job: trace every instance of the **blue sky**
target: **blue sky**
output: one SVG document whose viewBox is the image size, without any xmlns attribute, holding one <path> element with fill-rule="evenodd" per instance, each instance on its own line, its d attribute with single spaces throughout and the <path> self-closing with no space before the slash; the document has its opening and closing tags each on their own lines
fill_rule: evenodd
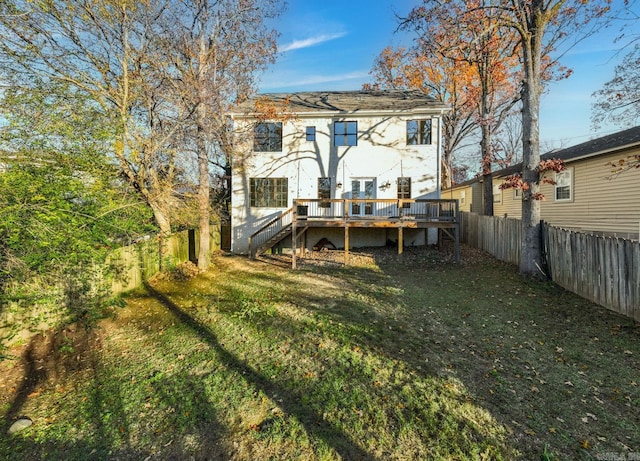
<svg viewBox="0 0 640 461">
<path fill-rule="evenodd" d="M 365 83 L 371 81 L 370 71 L 375 58 L 384 47 L 410 43 L 410 35 L 394 33 L 398 25 L 394 14 L 404 15 L 416 4 L 418 0 L 289 0 L 287 9 L 274 25 L 280 31 L 279 48 L 281 53 L 277 62 L 261 78 L 260 92 L 279 92 L 333 90 L 357 90 Z M 592 101 L 591 94 L 613 77 L 613 69 L 625 53 L 617 53 L 621 44 L 613 43 L 619 28 L 611 27 L 580 43 L 564 56 L 560 63 L 573 69 L 573 74 L 569 79 L 551 84 L 543 98 L 540 117 L 540 132 L 543 148 L 571 146 L 620 129 L 609 125 L 595 132 L 591 128 L 590 118 Z"/>
</svg>

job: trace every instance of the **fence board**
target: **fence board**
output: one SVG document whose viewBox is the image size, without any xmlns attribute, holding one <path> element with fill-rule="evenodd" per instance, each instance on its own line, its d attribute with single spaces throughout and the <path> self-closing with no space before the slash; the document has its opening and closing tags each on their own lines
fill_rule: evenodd
<svg viewBox="0 0 640 461">
<path fill-rule="evenodd" d="M 162 266 L 160 263 L 160 249 L 159 242 L 155 238 L 115 250 L 108 258 L 107 264 L 114 264 L 120 267 L 120 276 L 112 280 L 112 294 L 119 294 L 141 286 L 144 280 L 159 272 L 161 265 L 163 269 L 189 261 L 189 231 L 185 230 L 171 235 L 163 241 L 162 253 Z M 211 240 L 211 250 L 219 249 L 220 241 L 218 228 L 212 225 Z M 196 255 L 199 248 L 199 231 L 194 232 Z"/>
</svg>

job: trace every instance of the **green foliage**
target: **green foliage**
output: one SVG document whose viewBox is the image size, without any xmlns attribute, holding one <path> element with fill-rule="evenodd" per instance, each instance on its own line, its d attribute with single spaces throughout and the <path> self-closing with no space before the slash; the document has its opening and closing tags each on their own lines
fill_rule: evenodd
<svg viewBox="0 0 640 461">
<path fill-rule="evenodd" d="M 109 250 L 152 230 L 150 213 L 145 205 L 135 202 L 135 195 L 118 177 L 116 166 L 108 154 L 108 144 L 113 142 L 112 125 L 95 109 L 91 100 L 62 86 L 34 80 L 29 86 L 14 86 L 4 94 L 0 115 L 6 122 L 0 141 L 0 260 L 0 302 L 21 305 L 52 304 L 65 308 L 70 319 L 93 318 L 96 311 L 100 309 L 106 292 L 100 281 L 105 277 L 103 263 Z"/>
</svg>

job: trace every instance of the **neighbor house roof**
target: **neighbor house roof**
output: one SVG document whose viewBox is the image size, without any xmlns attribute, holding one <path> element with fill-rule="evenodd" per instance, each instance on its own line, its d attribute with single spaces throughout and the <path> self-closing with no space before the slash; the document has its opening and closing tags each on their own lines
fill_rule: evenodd
<svg viewBox="0 0 640 461">
<path fill-rule="evenodd" d="M 287 112 L 297 114 L 314 113 L 351 114 L 365 112 L 396 112 L 407 111 L 414 112 L 422 110 L 429 111 L 443 111 L 448 110 L 447 105 L 419 91 L 400 90 L 376 91 L 330 91 L 260 94 L 238 105 L 232 113 L 236 116 L 249 116 L 256 113 L 256 101 L 270 101 L 278 107 L 283 106 Z"/>
<path fill-rule="evenodd" d="M 564 149 L 552 151 L 543 155 L 543 159 L 555 158 L 566 161 L 576 160 L 583 157 L 588 157 L 596 155 L 603 155 L 617 150 L 630 148 L 640 145 L 640 125 L 629 129 L 598 138 Z"/>
<path fill-rule="evenodd" d="M 593 157 L 640 146 L 640 126 L 638 126 L 588 141 L 577 145 L 562 149 L 556 149 L 541 155 L 541 160 L 558 159 L 569 162 L 585 158 Z M 494 177 L 505 177 L 522 171 L 522 162 L 503 169 L 492 172 Z M 467 186 L 477 181 L 482 181 L 481 176 L 456 185 L 453 187 L 460 187 Z"/>
</svg>

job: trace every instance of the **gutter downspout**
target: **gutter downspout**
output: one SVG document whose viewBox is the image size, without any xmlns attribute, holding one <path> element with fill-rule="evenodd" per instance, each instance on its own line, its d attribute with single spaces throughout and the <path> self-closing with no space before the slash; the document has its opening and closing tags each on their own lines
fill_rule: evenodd
<svg viewBox="0 0 640 461">
<path fill-rule="evenodd" d="M 437 164 L 436 185 L 437 199 L 441 199 L 441 164 L 443 144 L 442 141 L 442 123 L 444 111 L 441 108 L 440 113 L 440 117 L 438 120 L 438 135 L 437 158 Z"/>
</svg>

